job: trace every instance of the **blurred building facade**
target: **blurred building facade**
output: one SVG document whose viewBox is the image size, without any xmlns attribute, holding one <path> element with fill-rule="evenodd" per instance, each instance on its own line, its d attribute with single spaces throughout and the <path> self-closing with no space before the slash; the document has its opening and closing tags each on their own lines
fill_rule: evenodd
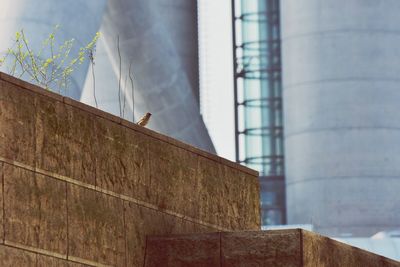
<svg viewBox="0 0 400 267">
<path fill-rule="evenodd" d="M 380 231 L 388 231 L 400 228 L 400 199 L 397 192 L 400 187 L 400 121 L 399 117 L 400 83 L 400 49 L 399 45 L 400 1 L 361 1 L 309 0 L 305 1 L 289 0 L 255 0 L 250 1 L 236 1 L 235 7 L 241 10 L 235 14 L 236 38 L 236 57 L 236 81 L 238 121 L 246 126 L 257 119 L 261 129 L 265 124 L 271 132 L 276 125 L 259 115 L 264 110 L 274 110 L 270 99 L 259 93 L 256 97 L 261 102 L 255 107 L 259 114 L 248 116 L 250 108 L 245 94 L 250 94 L 255 90 L 246 79 L 253 66 L 263 71 L 258 77 L 255 88 L 262 88 L 262 74 L 270 85 L 274 83 L 274 65 L 268 63 L 263 67 L 261 62 L 274 62 L 272 53 L 281 54 L 282 92 L 284 121 L 283 125 L 284 139 L 286 208 L 287 224 L 312 224 L 315 231 L 332 236 L 371 236 Z M 273 29 L 256 26 L 247 29 L 246 24 L 275 24 L 275 9 L 270 7 L 279 3 L 280 52 L 264 50 L 268 45 L 273 46 Z M 275 137 L 272 133 L 260 134 L 256 143 L 238 141 L 239 151 L 264 148 L 263 142 L 268 142 Z M 257 43 L 255 59 L 246 61 L 246 45 Z M 237 135 L 251 135 L 248 129 L 239 125 Z M 244 161 L 240 154 L 238 160 L 256 168 L 245 153 Z M 265 161 L 258 169 L 264 174 L 271 164 Z M 266 151 L 255 155 L 272 156 L 272 152 Z M 250 13 L 246 8 L 250 3 L 254 4 Z M 261 41 L 269 44 L 262 46 Z M 280 189 L 274 195 L 279 195 Z"/>
<path fill-rule="evenodd" d="M 232 50 L 231 13 L 231 4 L 229 0 L 218 1 L 212 0 L 202 0 L 197 2 L 198 6 L 199 51 L 200 79 L 200 107 L 202 115 L 217 151 L 218 155 L 228 159 L 234 161 L 235 148 L 234 143 L 234 119 L 232 115 L 234 112 L 234 108 L 232 104 L 233 94 L 233 82 L 232 75 L 233 65 Z"/>
<path fill-rule="evenodd" d="M 85 45 L 92 39 L 96 32 L 100 31 L 102 35 L 98 43 L 94 66 L 89 66 L 89 59 L 72 76 L 72 83 L 67 95 L 74 98 L 95 106 L 96 102 L 99 108 L 130 120 L 135 121 L 148 111 L 154 115 L 147 127 L 211 152 L 216 152 L 199 111 L 198 45 L 197 30 L 197 1 L 173 0 L 136 1 L 118 0 L 73 0 L 59 1 L 45 0 L 38 3 L 28 0 L 4 0 L 2 4 L 0 16 L 2 23 L 0 30 L 1 43 L 0 48 L 1 53 L 13 43 L 12 38 L 17 30 L 24 29 L 28 36 L 32 49 L 37 50 L 56 24 L 61 25 L 56 41 L 56 47 L 65 40 L 75 38 L 77 45 L 71 54 L 76 53 L 78 48 Z"/>
<path fill-rule="evenodd" d="M 233 2 L 234 29 L 235 85 L 235 91 L 236 157 L 237 162 L 242 163 L 260 172 L 262 224 L 266 225 L 286 223 L 285 199 L 283 123 L 282 89 L 281 68 L 280 39 L 279 6 L 279 0 L 237 0 Z"/>
</svg>

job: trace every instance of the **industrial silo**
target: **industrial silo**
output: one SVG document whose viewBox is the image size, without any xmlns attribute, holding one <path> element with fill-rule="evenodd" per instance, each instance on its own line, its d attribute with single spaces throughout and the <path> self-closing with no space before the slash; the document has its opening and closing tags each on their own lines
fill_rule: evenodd
<svg viewBox="0 0 400 267">
<path fill-rule="evenodd" d="M 348 0 L 344 1 L 330 0 L 281 0 L 284 116 L 286 168 L 287 216 L 289 224 L 309 223 L 314 225 L 315 230 L 324 234 L 338 236 L 342 235 L 368 236 L 382 230 L 392 229 L 400 226 L 400 115 L 400 2 L 395 0 Z"/>
</svg>

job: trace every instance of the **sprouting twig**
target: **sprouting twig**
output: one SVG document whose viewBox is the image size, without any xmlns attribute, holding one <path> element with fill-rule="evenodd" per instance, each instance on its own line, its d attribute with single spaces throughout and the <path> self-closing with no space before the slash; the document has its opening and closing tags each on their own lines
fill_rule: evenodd
<svg viewBox="0 0 400 267">
<path fill-rule="evenodd" d="M 31 61 L 31 65 L 33 77 L 32 78 L 40 84 L 41 83 L 39 79 L 38 73 L 42 76 L 45 81 L 46 79 L 46 74 L 41 71 L 40 70 L 37 64 L 34 54 L 29 47 L 28 42 L 25 36 L 23 29 L 19 32 L 21 32 L 22 40 L 28 53 L 29 57 Z M 49 90 L 49 87 L 48 89 L 46 85 L 46 89 Z"/>
<path fill-rule="evenodd" d="M 37 54 L 30 46 L 23 29 L 15 33 L 15 38 L 16 38 L 12 47 L 8 49 L 6 55 L 2 58 L 0 58 L 0 64 L 5 63 L 7 56 L 11 57 L 11 63 L 9 71 L 10 75 L 19 75 L 19 77 L 25 76 L 29 77 L 32 81 L 48 90 L 57 85 L 61 94 L 62 88 L 65 88 L 65 94 L 67 94 L 67 85 L 76 66 L 83 63 L 85 53 L 93 49 L 99 37 L 99 33 L 96 33 L 95 37 L 85 47 L 81 47 L 76 58 L 70 59 L 69 54 L 73 44 L 73 39 L 65 42 L 55 50 L 55 33 L 58 27 L 56 26 L 53 32 L 42 42 L 42 46 Z M 46 47 L 51 55 L 47 58 L 43 58 L 42 53 L 45 49 Z M 21 73 L 16 72 L 20 69 Z M 68 59 L 69 63 L 65 64 Z M 95 99 L 96 104 L 97 106 L 97 100 Z"/>
</svg>

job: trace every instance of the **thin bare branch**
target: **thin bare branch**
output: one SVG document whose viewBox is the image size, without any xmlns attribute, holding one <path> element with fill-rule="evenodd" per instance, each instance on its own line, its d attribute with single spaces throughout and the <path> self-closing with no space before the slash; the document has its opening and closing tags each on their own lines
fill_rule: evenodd
<svg viewBox="0 0 400 267">
<path fill-rule="evenodd" d="M 133 63 L 131 60 L 129 68 L 129 78 L 131 83 L 131 87 L 132 101 L 132 122 L 135 122 L 134 109 L 134 84 L 132 75 L 131 71 L 132 63 Z"/>
<path fill-rule="evenodd" d="M 122 117 L 121 97 L 121 85 L 122 71 L 121 73 L 122 67 L 122 63 L 120 50 L 120 46 L 119 35 L 117 35 L 117 50 L 119 58 L 119 78 L 118 91 L 119 105 L 120 113 L 120 117 Z"/>
<path fill-rule="evenodd" d="M 96 82 L 95 75 L 94 66 L 94 62 L 92 62 L 91 67 L 92 71 L 93 83 L 93 89 L 94 99 L 96 107 L 97 108 L 98 108 L 98 104 L 96 96 L 96 85 L 95 80 Z"/>
</svg>

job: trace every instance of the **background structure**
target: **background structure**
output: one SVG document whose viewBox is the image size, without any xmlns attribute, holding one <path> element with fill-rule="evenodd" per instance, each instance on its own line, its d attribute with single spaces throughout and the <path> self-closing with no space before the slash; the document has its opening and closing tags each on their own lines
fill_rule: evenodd
<svg viewBox="0 0 400 267">
<path fill-rule="evenodd" d="M 62 266 L 78 263 L 90 266 L 143 266 L 147 235 L 260 229 L 259 202 L 257 172 L 171 138 L 58 94 L 53 93 L 0 72 L 0 208 L 0 266 Z"/>
<path fill-rule="evenodd" d="M 238 133 L 247 147 L 238 154 L 238 160 L 257 168 L 267 178 L 262 196 L 264 214 L 270 214 L 262 221 L 267 224 L 282 223 L 290 223 L 313 224 L 315 230 L 329 235 L 346 236 L 370 236 L 380 231 L 399 229 L 400 199 L 396 196 L 400 181 L 399 132 L 399 77 L 399 19 L 400 3 L 393 1 L 350 0 L 343 4 L 332 0 L 308 0 L 300 3 L 294 0 L 249 0 L 236 2 L 242 9 L 236 16 L 237 44 L 246 43 L 256 44 L 255 52 L 246 50 L 249 46 L 237 47 L 236 75 L 238 79 L 236 105 L 238 109 Z M 209 151 L 214 149 L 199 112 L 197 76 L 196 1 L 126 1 L 122 0 L 108 1 L 91 0 L 79 1 L 43 1 L 35 7 L 30 0 L 3 0 L 1 10 L 0 51 L 11 45 L 14 32 L 24 27 L 32 43 L 43 40 L 56 24 L 61 24 L 60 36 L 64 39 L 75 38 L 80 45 L 87 43 L 99 28 L 103 33 L 98 46 L 95 69 L 98 87 L 99 107 L 119 116 L 121 99 L 127 99 L 123 116 L 130 120 L 148 111 L 156 114 L 149 127 Z M 81 72 L 75 72 L 70 96 L 94 104 L 89 65 L 84 65 Z M 130 84 L 127 73 L 132 59 L 135 92 L 133 104 Z M 121 68 L 119 58 L 117 38 L 120 42 Z M 122 93 L 120 98 L 118 92 L 120 76 Z M 132 38 L 129 33 L 134 31 L 136 38 Z M 246 88 L 253 90 L 249 95 Z"/>
<path fill-rule="evenodd" d="M 147 112 L 151 112 L 153 116 L 148 127 L 208 151 L 216 153 L 199 110 L 198 60 L 197 27 L 197 1 L 184 1 L 180 0 L 168 1 L 128 1 L 124 0 L 106 1 L 43 1 L 38 5 L 26 0 L 10 1 L 6 0 L 2 8 L 4 25 L 0 30 L 0 35 L 3 40 L 1 50 L 3 51 L 12 44 L 12 37 L 16 31 L 23 28 L 28 34 L 33 47 L 37 48 L 52 30 L 54 25 L 60 24 L 63 34 L 58 37 L 62 42 L 67 39 L 76 38 L 79 47 L 91 40 L 96 32 L 100 29 L 103 35 L 98 46 L 99 57 L 95 64 L 96 93 L 99 97 L 99 107 L 129 120 L 136 120 Z M 79 70 L 73 73 L 73 84 L 69 96 L 81 100 L 94 106 L 93 78 L 87 61 Z M 132 84 L 128 74 L 131 65 Z"/>
<path fill-rule="evenodd" d="M 237 1 L 233 0 L 234 56 L 235 60 L 234 73 L 236 143 L 236 161 L 260 171 L 262 220 L 264 225 L 279 224 L 286 223 L 284 176 L 283 117 L 282 94 L 280 40 L 279 0 L 260 1 L 256 0 L 245 0 Z"/>
<path fill-rule="evenodd" d="M 356 236 L 370 236 L 380 231 L 392 230 L 400 227 L 400 200 L 397 189 L 400 188 L 400 114 L 400 84 L 400 48 L 399 44 L 400 16 L 400 1 L 363 1 L 353 0 L 342 2 L 331 0 L 324 1 L 310 0 L 305 3 L 289 0 L 283 0 L 281 4 L 283 75 L 285 127 L 286 182 L 288 223 L 310 223 L 314 225 L 315 230 L 324 234 L 337 236 L 349 234 Z"/>
<path fill-rule="evenodd" d="M 260 178 L 261 183 L 262 223 L 267 230 L 283 226 L 267 226 L 286 222 L 270 210 L 286 213 L 288 227 L 307 224 L 315 231 L 375 252 L 399 259 L 400 199 L 397 192 L 400 187 L 400 120 L 398 115 L 400 111 L 400 71 L 399 20 L 400 2 L 394 1 L 280 0 L 234 0 L 235 8 L 233 19 L 235 28 L 235 67 L 237 123 L 237 160 L 259 170 L 267 179 Z M 264 148 L 274 140 L 279 144 L 281 136 L 272 132 L 275 126 L 283 126 L 279 131 L 284 134 L 284 151 L 274 156 L 284 156 L 284 171 L 278 180 L 272 176 L 274 153 Z M 281 98 L 273 100 L 281 104 L 274 106 L 267 94 L 282 78 L 282 91 Z M 265 114 L 281 114 L 283 109 L 283 125 L 275 124 Z M 258 166 L 252 159 L 261 159 Z M 255 128 L 259 134 L 252 133 Z"/>
</svg>

